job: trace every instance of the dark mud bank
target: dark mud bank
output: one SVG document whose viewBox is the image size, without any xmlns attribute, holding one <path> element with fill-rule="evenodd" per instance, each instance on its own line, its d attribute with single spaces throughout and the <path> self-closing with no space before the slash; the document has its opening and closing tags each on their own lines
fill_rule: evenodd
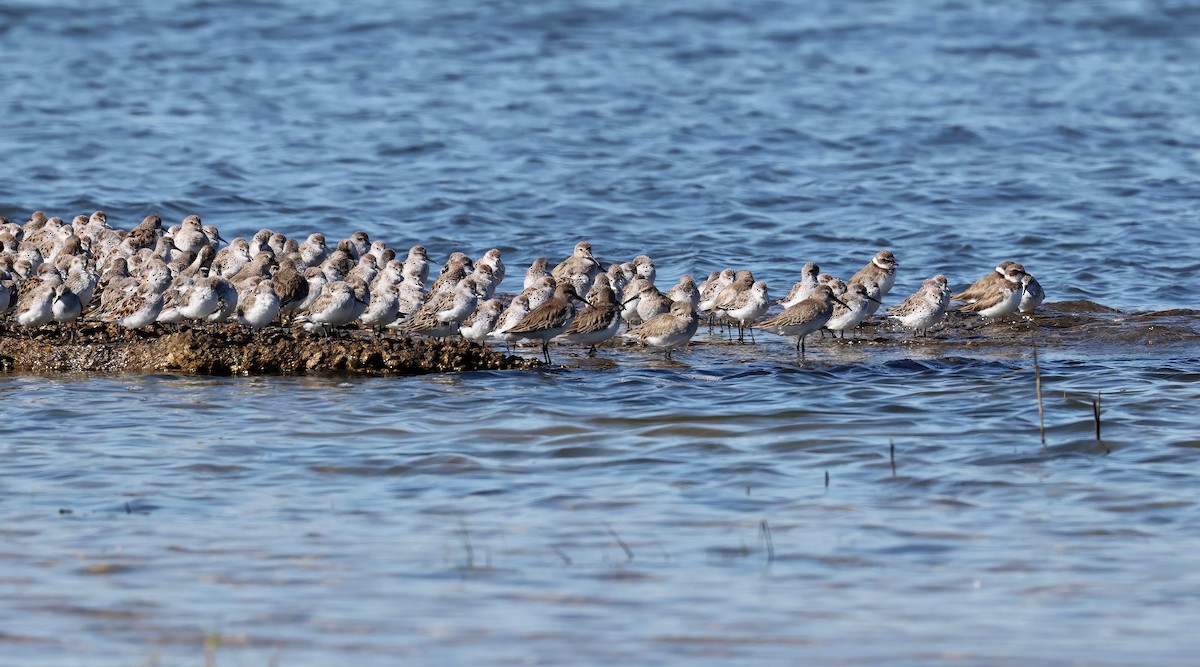
<svg viewBox="0 0 1200 667">
<path fill-rule="evenodd" d="M 402 338 L 376 339 L 365 331 L 350 332 L 333 339 L 290 329 L 268 328 L 251 336 L 247 330 L 234 326 L 198 326 L 178 331 L 157 325 L 147 330 L 128 332 L 110 325 L 85 324 L 72 328 L 45 327 L 31 335 L 22 329 L 0 325 L 0 372 L 161 372 L 218 375 L 294 375 L 328 373 L 364 373 L 417 374 L 480 370 L 536 368 L 542 364 L 536 359 L 513 356 L 460 341 Z M 1000 351 L 1031 346 L 1066 348 L 1075 347 L 1090 354 L 1102 350 L 1200 341 L 1200 310 L 1121 312 L 1087 300 L 1046 304 L 1035 317 L 988 322 L 975 316 L 953 312 L 927 336 L 917 337 L 883 322 L 866 326 L 844 342 L 870 346 L 912 345 L 945 349 L 947 354 L 966 348 Z M 712 344 L 716 341 L 700 337 L 691 344 Z"/>
<path fill-rule="evenodd" d="M 127 332 L 108 325 L 84 325 L 73 330 L 47 327 L 31 336 L 16 328 L 0 329 L 0 370 L 26 372 L 163 372 L 220 375 L 294 375 L 343 372 L 409 374 L 533 368 L 540 363 L 458 341 L 403 338 L 376 339 L 360 332 L 332 339 L 303 332 L 270 328 L 253 335 L 237 327 L 198 327 L 175 331 L 156 326 L 145 331 Z"/>
</svg>

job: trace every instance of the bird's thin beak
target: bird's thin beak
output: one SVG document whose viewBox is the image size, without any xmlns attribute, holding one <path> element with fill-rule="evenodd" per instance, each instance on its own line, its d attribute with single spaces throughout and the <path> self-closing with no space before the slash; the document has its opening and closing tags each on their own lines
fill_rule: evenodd
<svg viewBox="0 0 1200 667">
<path fill-rule="evenodd" d="M 840 299 L 836 297 L 833 297 L 832 300 L 837 303 L 848 309 L 850 308 L 847 304 Z"/>
<path fill-rule="evenodd" d="M 876 303 L 882 305 L 882 302 L 878 299 L 867 294 L 868 295 L 865 295 L 867 299 Z"/>
</svg>

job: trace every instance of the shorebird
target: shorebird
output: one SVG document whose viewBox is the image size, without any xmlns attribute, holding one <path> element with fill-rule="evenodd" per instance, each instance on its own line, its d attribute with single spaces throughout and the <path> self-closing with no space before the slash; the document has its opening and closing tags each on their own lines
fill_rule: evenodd
<svg viewBox="0 0 1200 667">
<path fill-rule="evenodd" d="M 669 311 L 674 300 L 663 294 L 647 277 L 640 280 L 635 278 L 635 283 L 645 283 L 639 294 L 636 307 L 637 321 L 642 322 L 647 322 L 655 316 Z"/>
<path fill-rule="evenodd" d="M 788 308 L 771 318 L 759 323 L 759 328 L 784 336 L 795 336 L 797 351 L 801 354 L 805 352 L 804 340 L 807 335 L 825 326 L 832 315 L 834 303 L 846 304 L 835 297 L 833 292 L 828 285 L 818 285 L 810 297 Z"/>
<path fill-rule="evenodd" d="M 818 284 L 817 278 L 820 273 L 819 265 L 809 262 L 804 265 L 801 272 L 801 281 L 796 283 L 791 289 L 785 298 L 781 299 L 778 303 L 782 305 L 785 309 L 809 297 Z"/>
<path fill-rule="evenodd" d="M 308 269 L 300 269 L 297 264 L 292 261 L 283 261 L 271 278 L 275 292 L 280 301 L 280 307 L 281 317 L 293 314 L 297 308 L 309 296 L 309 288 Z M 312 269 L 316 275 L 319 270 Z"/>
<path fill-rule="evenodd" d="M 1032 314 L 1038 306 L 1042 304 L 1045 298 L 1045 292 L 1034 276 L 1031 274 L 1025 273 L 1028 280 L 1024 282 L 1024 290 L 1019 307 L 1019 311 L 1024 314 Z"/>
<path fill-rule="evenodd" d="M 52 304 L 53 319 L 60 324 L 66 324 L 76 321 L 82 314 L 82 304 L 78 296 L 63 283 L 54 288 L 54 296 Z"/>
<path fill-rule="evenodd" d="M 203 226 L 199 217 L 195 215 L 189 215 L 182 221 L 180 229 L 171 236 L 170 241 L 173 246 L 180 251 L 195 253 L 199 252 L 200 248 L 209 245 L 209 239 L 205 234 L 202 228 Z"/>
<path fill-rule="evenodd" d="M 271 269 L 275 260 L 273 253 L 267 252 L 263 252 L 254 256 L 250 262 L 246 265 L 236 274 L 228 279 L 235 284 L 240 284 L 245 282 L 250 279 L 271 278 Z"/>
<path fill-rule="evenodd" d="M 301 264 L 306 268 L 318 265 L 328 257 L 330 251 L 326 244 L 326 239 L 324 235 L 320 233 L 311 233 L 299 247 L 299 251 L 301 259 Z"/>
<path fill-rule="evenodd" d="M 1016 312 L 1019 307 L 1023 293 L 1023 285 L 1026 280 L 1031 280 L 1020 265 L 1013 263 L 1006 268 L 1004 279 L 998 282 L 994 282 L 985 289 L 979 292 L 976 300 L 958 308 L 964 312 L 974 312 L 984 318 L 996 318 Z"/>
<path fill-rule="evenodd" d="M 639 313 L 640 302 L 644 294 L 657 291 L 653 284 L 644 277 L 636 276 L 630 280 L 624 287 L 621 298 L 622 319 L 631 324 L 640 324 L 643 320 Z"/>
<path fill-rule="evenodd" d="M 19 286 L 15 318 L 18 324 L 27 328 L 36 328 L 48 323 L 53 320 L 53 306 L 55 295 L 56 284 L 40 279 L 30 278 Z"/>
<path fill-rule="evenodd" d="M 871 295 L 864 283 L 860 282 L 849 286 L 846 293 L 841 298 L 842 304 L 835 305 L 832 313 L 825 327 L 835 334 L 839 332 L 844 340 L 845 331 L 854 329 L 862 323 L 869 315 L 870 306 L 879 304 L 878 299 Z"/>
<path fill-rule="evenodd" d="M 15 307 L 17 294 L 9 280 L 0 280 L 0 320 Z"/>
<path fill-rule="evenodd" d="M 630 263 L 635 275 L 641 276 L 654 283 L 656 276 L 656 269 L 650 257 L 646 255 L 638 255 Z"/>
<path fill-rule="evenodd" d="M 353 306 L 353 316 L 352 321 L 358 318 L 365 312 L 369 305 L 371 295 L 368 283 L 358 276 L 354 275 L 349 275 L 344 281 L 351 289 L 355 299 Z"/>
<path fill-rule="evenodd" d="M 928 329 L 938 323 L 944 316 L 949 302 L 950 292 L 947 279 L 942 273 L 924 281 L 920 289 L 893 308 L 889 309 L 889 316 L 904 328 L 928 334 Z"/>
<path fill-rule="evenodd" d="M 714 275 L 710 274 L 709 278 L 700 287 L 701 296 L 697 311 L 706 315 L 710 335 L 711 334 L 716 315 L 715 311 L 717 300 L 723 290 L 734 282 L 736 274 L 734 270 L 729 267 Z"/>
<path fill-rule="evenodd" d="M 210 274 L 219 275 L 226 278 L 231 278 L 249 265 L 251 260 L 249 243 L 244 238 L 236 237 L 230 244 L 218 251 L 210 267 Z"/>
<path fill-rule="evenodd" d="M 734 295 L 733 299 L 717 307 L 726 317 L 738 326 L 738 342 L 744 342 L 744 333 L 746 329 L 750 329 L 752 340 L 754 340 L 753 329 L 753 322 L 767 312 L 770 304 L 766 282 L 756 280 L 749 288 Z"/>
<path fill-rule="evenodd" d="M 512 345 L 523 337 L 519 334 L 509 334 L 507 329 L 518 324 L 532 309 L 529 304 L 529 299 L 526 292 L 518 295 L 510 302 L 508 306 L 500 315 L 495 326 L 489 336 L 505 342 L 511 351 Z"/>
<path fill-rule="evenodd" d="M 445 338 L 457 333 L 465 320 L 475 309 L 478 302 L 478 295 L 471 280 L 465 279 L 451 290 L 435 294 L 431 292 L 431 297 L 423 306 L 401 325 L 402 330 L 411 334 L 417 334 L 433 338 Z"/>
<path fill-rule="evenodd" d="M 899 264 L 890 250 L 883 250 L 878 252 L 866 266 L 851 277 L 847 284 L 860 282 L 865 278 L 872 278 L 879 287 L 881 297 L 889 293 L 895 282 L 895 272 Z"/>
<path fill-rule="evenodd" d="M 422 245 L 416 245 L 411 247 L 407 256 L 404 262 L 403 274 L 406 281 L 410 281 L 423 286 L 426 282 L 428 278 L 429 268 L 429 262 L 426 248 Z"/>
<path fill-rule="evenodd" d="M 238 302 L 239 297 L 237 288 L 232 282 L 220 276 L 209 275 L 209 280 L 218 298 L 217 306 L 202 320 L 209 323 L 224 323 L 234 316 Z"/>
<path fill-rule="evenodd" d="M 163 306 L 163 292 L 154 284 L 150 282 L 141 282 L 134 291 L 118 301 L 102 315 L 102 319 L 130 330 L 139 329 L 147 326 L 155 321 Z"/>
<path fill-rule="evenodd" d="M 396 284 L 388 282 L 378 283 L 371 291 L 370 301 L 365 311 L 357 318 L 361 323 L 373 329 L 377 338 L 381 336 L 383 328 L 392 323 L 398 318 L 400 305 L 398 290 Z"/>
<path fill-rule="evenodd" d="M 540 257 L 535 259 L 526 271 L 522 289 L 527 289 L 538 281 L 536 280 L 551 275 L 547 268 L 548 260 L 544 257 Z"/>
<path fill-rule="evenodd" d="M 450 291 L 472 272 L 473 266 L 472 262 L 466 257 L 452 257 L 443 266 L 439 275 L 430 288 L 430 293 Z"/>
<path fill-rule="evenodd" d="M 692 309 L 690 304 L 684 301 L 677 301 L 672 303 L 670 311 L 655 316 L 641 325 L 632 328 L 625 333 L 626 337 L 637 339 L 646 346 L 666 350 L 666 358 L 670 359 L 674 349 L 685 346 L 698 330 L 699 320 L 697 313 Z"/>
<path fill-rule="evenodd" d="M 502 283 L 506 273 L 506 269 L 501 257 L 501 251 L 495 247 L 487 251 L 475 264 L 477 269 L 481 266 L 485 266 L 491 269 L 491 274 L 495 287 Z"/>
<path fill-rule="evenodd" d="M 576 274 L 587 274 L 589 285 L 596 275 L 604 271 L 592 253 L 592 245 L 586 241 L 581 241 L 575 245 L 572 255 L 553 268 L 551 275 L 559 282 L 569 281 L 569 276 Z"/>
<path fill-rule="evenodd" d="M 343 281 L 334 281 L 325 283 L 319 296 L 308 309 L 307 313 L 296 317 L 294 322 L 299 323 L 308 322 L 323 328 L 328 337 L 332 329 L 346 325 L 353 321 L 356 317 L 354 312 L 356 302 L 354 293 L 350 286 Z"/>
<path fill-rule="evenodd" d="M 474 311 L 463 323 L 459 328 L 459 332 L 465 340 L 480 346 L 484 346 L 489 335 L 495 326 L 503 308 L 502 304 L 498 299 L 492 298 L 479 303 Z"/>
<path fill-rule="evenodd" d="M 263 279 L 252 288 L 241 295 L 235 314 L 239 322 L 253 331 L 263 328 L 278 317 L 280 310 L 280 300 L 275 291 L 273 283 L 267 279 Z"/>
<path fill-rule="evenodd" d="M 972 302 L 976 300 L 983 294 L 992 290 L 995 285 L 1007 279 L 1008 268 L 1017 266 L 1022 274 L 1025 268 L 1014 261 L 1007 260 L 1002 262 L 991 272 L 977 280 L 965 290 L 949 298 L 954 301 L 965 301 Z"/>
<path fill-rule="evenodd" d="M 222 288 L 226 281 L 219 276 L 209 276 L 195 279 L 188 287 L 186 295 L 178 305 L 179 314 L 184 318 L 192 320 L 204 320 L 221 307 Z"/>
<path fill-rule="evenodd" d="M 755 282 L 752 273 L 748 270 L 740 270 L 735 273 L 734 280 L 717 294 L 712 307 L 713 310 L 723 310 L 728 306 L 733 304 L 737 299 L 739 294 L 748 290 L 752 287 Z"/>
<path fill-rule="evenodd" d="M 77 256 L 72 259 L 64 281 L 65 285 L 79 298 L 82 308 L 86 309 L 90 305 L 99 281 L 99 275 L 89 267 L 87 261 L 82 257 Z"/>
<path fill-rule="evenodd" d="M 351 236 L 339 243 L 339 247 L 345 242 L 348 246 L 348 250 L 353 259 L 357 261 L 365 254 L 370 253 L 371 243 L 369 236 L 365 231 L 357 230 L 351 234 Z"/>
<path fill-rule="evenodd" d="M 680 277 L 680 281 L 665 294 L 672 301 L 687 301 L 692 307 L 694 311 L 698 308 L 700 300 L 700 292 L 694 278 L 691 275 L 685 274 Z"/>
<path fill-rule="evenodd" d="M 516 334 L 528 339 L 538 339 L 542 341 L 542 350 L 547 366 L 551 363 L 548 345 L 550 340 L 568 329 L 575 317 L 574 302 L 582 301 L 569 282 L 559 282 L 552 298 L 532 310 L 516 325 L 507 329 L 506 334 Z"/>
<path fill-rule="evenodd" d="M 621 309 L 615 293 L 608 284 L 607 276 L 602 275 L 597 278 L 597 286 L 588 293 L 587 306 L 577 314 L 568 328 L 561 336 L 568 343 L 589 346 L 589 356 L 595 355 L 597 345 L 610 340 L 619 330 L 621 323 Z"/>
</svg>

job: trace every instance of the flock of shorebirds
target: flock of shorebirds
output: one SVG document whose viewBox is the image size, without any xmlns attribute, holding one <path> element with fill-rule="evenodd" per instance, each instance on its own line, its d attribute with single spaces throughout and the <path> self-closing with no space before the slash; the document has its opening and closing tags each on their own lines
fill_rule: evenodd
<svg viewBox="0 0 1200 667">
<path fill-rule="evenodd" d="M 805 336 L 822 329 L 845 335 L 874 314 L 894 284 L 898 263 L 890 250 L 881 251 L 847 281 L 820 272 L 816 263 L 804 264 L 800 280 L 783 299 L 773 302 L 764 283 L 747 270 L 714 271 L 700 284 L 687 274 L 665 293 L 657 289 L 654 263 L 645 255 L 604 267 L 594 256 L 589 242 L 577 242 L 571 255 L 555 265 L 540 257 L 525 272 L 522 291 L 508 301 L 496 297 L 506 272 L 499 249 L 492 249 L 474 261 L 461 252 L 452 253 L 432 282 L 426 248 L 413 245 L 402 259 L 392 248 L 360 231 L 331 246 L 319 232 L 301 241 L 267 230 L 228 242 L 195 214 L 166 229 L 159 215 L 150 215 L 128 232 L 111 227 L 104 212 L 76 216 L 70 223 L 37 211 L 22 225 L 0 217 L 0 316 L 26 329 L 87 318 L 138 330 L 156 323 L 237 323 L 255 330 L 277 323 L 326 333 L 352 325 L 437 338 L 459 336 L 473 343 L 539 341 L 547 364 L 551 339 L 594 349 L 619 334 L 667 353 L 689 343 L 703 319 L 736 328 L 740 341 L 755 328 L 796 339 L 797 352 L 804 353 Z M 952 300 L 967 302 L 959 308 L 986 318 L 1033 312 L 1046 296 L 1037 281 L 1017 262 L 1005 261 L 961 293 L 953 295 L 944 274 L 926 279 L 919 290 L 885 312 L 902 328 L 925 333 L 943 319 Z M 783 306 L 783 311 L 764 319 L 774 302 Z"/>
</svg>

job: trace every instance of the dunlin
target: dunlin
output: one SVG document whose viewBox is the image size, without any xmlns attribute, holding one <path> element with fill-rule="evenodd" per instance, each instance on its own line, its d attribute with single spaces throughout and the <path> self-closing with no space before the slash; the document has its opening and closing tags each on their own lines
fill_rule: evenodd
<svg viewBox="0 0 1200 667">
<path fill-rule="evenodd" d="M 835 305 L 832 314 L 824 327 L 836 334 L 840 332 L 843 339 L 846 331 L 856 328 L 868 316 L 869 306 L 873 304 L 878 305 L 878 300 L 870 294 L 864 283 L 860 282 L 849 286 L 845 295 L 841 297 L 842 304 Z"/>
<path fill-rule="evenodd" d="M 497 286 L 502 283 L 506 273 L 506 269 L 501 257 L 501 251 L 495 247 L 487 251 L 480 259 L 476 261 L 476 267 L 485 266 L 491 269 L 491 275 L 495 285 Z"/>
<path fill-rule="evenodd" d="M 646 255 L 638 255 L 631 262 L 635 274 L 645 278 L 653 283 L 656 278 L 656 271 L 655 266 L 651 258 Z"/>
<path fill-rule="evenodd" d="M 182 221 L 180 230 L 173 235 L 171 242 L 179 251 L 195 253 L 199 252 L 200 248 L 209 244 L 209 240 L 203 231 L 200 217 L 193 215 L 189 215 Z"/>
<path fill-rule="evenodd" d="M 834 302 L 846 305 L 835 297 L 828 285 L 818 285 L 810 297 L 788 308 L 771 318 L 759 323 L 761 329 L 784 336 L 795 336 L 797 340 L 797 351 L 801 354 L 805 352 L 804 340 L 807 335 L 825 326 L 832 315 Z"/>
<path fill-rule="evenodd" d="M 465 320 L 475 309 L 478 302 L 478 295 L 471 280 L 464 280 L 451 290 L 435 294 L 431 292 L 431 298 L 400 327 L 406 332 L 433 338 L 445 338 L 457 333 Z"/>
<path fill-rule="evenodd" d="M 225 323 L 235 314 L 239 299 L 237 287 L 230 281 L 220 276 L 209 275 L 209 281 L 218 296 L 217 306 L 204 318 L 204 322 L 215 323 Z"/>
<path fill-rule="evenodd" d="M 727 268 L 718 273 L 716 276 L 710 275 L 709 277 L 700 288 L 701 294 L 698 310 L 703 313 L 714 311 L 716 304 L 716 300 L 721 291 L 733 283 L 736 273 L 733 269 Z"/>
<path fill-rule="evenodd" d="M 0 279 L 0 319 L 8 313 L 13 310 L 16 304 L 16 292 L 11 281 L 7 279 Z"/>
<path fill-rule="evenodd" d="M 587 299 L 588 305 L 578 313 L 566 331 L 562 334 L 562 338 L 572 344 L 589 346 L 589 355 L 595 355 L 596 346 L 611 339 L 619 330 L 621 323 L 621 310 L 615 294 L 605 280 L 589 293 Z M 597 281 L 607 277 L 601 275 Z"/>
<path fill-rule="evenodd" d="M 749 290 L 753 285 L 755 281 L 752 274 L 749 270 L 740 270 L 736 272 L 735 277 L 732 283 L 725 287 L 719 292 L 714 301 L 713 308 L 716 310 L 724 311 L 727 307 L 733 305 L 741 293 Z"/>
<path fill-rule="evenodd" d="M 639 326 L 631 328 L 625 335 L 639 341 L 644 345 L 658 349 L 666 350 L 666 356 L 669 360 L 674 350 L 687 345 L 698 329 L 699 321 L 698 315 L 686 301 L 673 302 L 669 312 L 659 314 Z"/>
<path fill-rule="evenodd" d="M 217 252 L 209 272 L 227 278 L 232 278 L 249 265 L 251 260 L 249 243 L 243 238 L 234 238 L 231 243 Z"/>
<path fill-rule="evenodd" d="M 548 345 L 550 340 L 568 329 L 575 317 L 575 310 L 573 302 L 582 301 L 569 283 L 560 282 L 555 289 L 554 296 L 543 304 L 534 309 L 517 324 L 505 332 L 509 334 L 516 334 L 529 339 L 538 339 L 542 341 L 542 350 L 546 364 L 551 363 Z"/>
<path fill-rule="evenodd" d="M 567 280 L 570 275 L 577 274 L 586 274 L 590 281 L 597 274 L 604 271 L 593 255 L 591 243 L 585 241 L 581 241 L 575 245 L 572 255 L 553 268 L 550 275 L 560 282 Z"/>
<path fill-rule="evenodd" d="M 643 278 L 634 280 L 635 283 L 644 281 L 644 287 L 641 289 L 636 308 L 638 322 L 646 322 L 658 315 L 669 311 L 674 301 L 659 291 L 655 285 L 647 278 Z"/>
</svg>

